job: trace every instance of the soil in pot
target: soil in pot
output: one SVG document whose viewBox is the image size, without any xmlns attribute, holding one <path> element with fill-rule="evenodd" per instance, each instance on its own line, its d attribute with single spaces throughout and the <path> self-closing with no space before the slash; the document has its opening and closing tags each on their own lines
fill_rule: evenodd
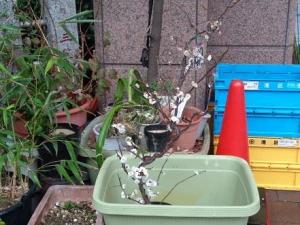
<svg viewBox="0 0 300 225">
<path fill-rule="evenodd" d="M 31 186 L 28 182 L 24 182 L 22 185 L 18 185 L 16 189 L 16 195 L 14 199 L 9 198 L 11 190 L 10 191 L 11 184 L 9 183 L 1 187 L 0 202 L 0 217 L 6 225 L 27 225 L 30 218 L 38 204 L 36 200 L 37 187 L 32 184 Z"/>
<path fill-rule="evenodd" d="M 10 195 L 11 195 L 12 190 L 11 189 L 11 183 L 2 184 L 4 186 L 1 186 L 0 191 L 0 211 L 1 211 L 10 207 L 11 206 L 12 206 L 21 200 L 21 198 L 25 192 L 26 193 L 29 190 L 28 183 L 24 183 L 23 185 L 17 185 L 16 188 L 15 197 L 12 199 Z"/>
<path fill-rule="evenodd" d="M 43 219 L 39 225 L 67 225 L 65 224 L 72 225 L 93 225 L 97 222 L 96 221 L 97 218 L 95 209 L 92 207 L 92 203 L 90 202 L 75 202 L 69 201 L 67 202 L 57 202 Z"/>
<path fill-rule="evenodd" d="M 167 125 L 163 125 L 159 124 L 160 125 L 152 125 L 146 126 L 144 130 L 145 134 L 148 151 L 159 152 L 161 152 L 166 146 L 169 140 L 170 140 L 171 132 L 168 130 Z"/>
</svg>

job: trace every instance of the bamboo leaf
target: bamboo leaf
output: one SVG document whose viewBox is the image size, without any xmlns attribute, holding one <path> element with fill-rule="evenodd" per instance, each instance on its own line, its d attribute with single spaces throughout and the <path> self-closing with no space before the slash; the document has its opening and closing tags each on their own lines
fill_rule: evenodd
<svg viewBox="0 0 300 225">
<path fill-rule="evenodd" d="M 67 18 L 59 22 L 59 24 L 69 22 L 71 20 L 79 18 L 90 14 L 92 15 L 93 11 L 91 10 L 85 10 L 85 11 L 78 13 L 75 15 Z"/>
<path fill-rule="evenodd" d="M 11 74 L 7 68 L 1 63 L 0 64 L 0 72 L 2 72 L 6 74 L 7 75 L 11 75 Z"/>
<path fill-rule="evenodd" d="M 72 40 L 73 41 L 76 43 L 78 43 L 78 38 L 75 37 L 72 33 L 67 27 L 65 23 L 61 24 L 61 26 L 62 28 Z"/>
<path fill-rule="evenodd" d="M 64 169 L 64 164 L 62 161 L 61 164 L 55 166 L 58 172 L 62 178 L 67 179 L 65 180 L 72 184 L 74 184 L 74 182 L 67 172 L 65 168 Z"/>
<path fill-rule="evenodd" d="M 68 141 L 65 141 L 65 144 L 68 152 L 71 158 L 71 160 L 76 161 L 77 161 L 76 155 L 74 149 L 73 145 Z"/>
<path fill-rule="evenodd" d="M 56 64 L 56 59 L 54 59 L 53 57 L 51 58 L 50 59 L 47 63 L 46 67 L 45 68 L 44 74 L 46 75 L 50 70 L 53 66 L 54 65 Z"/>
<path fill-rule="evenodd" d="M 79 167 L 78 166 L 76 163 L 76 162 L 71 161 L 67 161 L 68 167 L 72 172 L 76 179 L 82 184 L 84 184 L 84 183 L 81 176 Z"/>
</svg>

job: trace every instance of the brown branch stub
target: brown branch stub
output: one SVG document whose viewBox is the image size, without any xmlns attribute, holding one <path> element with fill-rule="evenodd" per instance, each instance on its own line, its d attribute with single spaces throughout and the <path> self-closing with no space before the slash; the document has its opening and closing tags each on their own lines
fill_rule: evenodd
<svg viewBox="0 0 300 225">
<path fill-rule="evenodd" d="M 147 73 L 147 82 L 150 83 L 157 80 L 158 76 L 158 70 L 159 58 L 160 46 L 161 38 L 162 24 L 163 12 L 164 0 L 154 0 L 153 3 L 152 20 L 152 24 L 150 36 L 150 40 L 149 59 L 149 65 Z"/>
</svg>

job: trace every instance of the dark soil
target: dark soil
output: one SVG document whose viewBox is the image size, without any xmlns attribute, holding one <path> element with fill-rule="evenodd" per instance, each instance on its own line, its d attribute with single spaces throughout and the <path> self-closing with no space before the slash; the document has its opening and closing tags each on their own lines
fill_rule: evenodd
<svg viewBox="0 0 300 225">
<path fill-rule="evenodd" d="M 96 223 L 96 212 L 93 208 L 91 203 L 89 202 L 75 202 L 70 201 L 66 202 L 57 202 L 53 207 L 43 219 L 40 225 L 95 225 Z"/>
<path fill-rule="evenodd" d="M 20 185 L 16 186 L 15 192 L 15 196 L 13 199 L 11 196 L 12 190 L 12 186 L 9 184 L 5 184 L 5 185 L 0 187 L 0 211 L 9 207 L 13 205 L 17 202 L 19 202 L 23 194 L 27 192 L 29 190 L 27 182 L 22 185 Z M 1 222 L 0 224 L 1 225 Z"/>
</svg>

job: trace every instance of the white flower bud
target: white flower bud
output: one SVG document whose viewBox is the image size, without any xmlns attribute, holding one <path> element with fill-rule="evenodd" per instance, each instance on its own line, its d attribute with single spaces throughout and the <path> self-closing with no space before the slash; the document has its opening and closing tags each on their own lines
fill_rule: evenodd
<svg viewBox="0 0 300 225">
<path fill-rule="evenodd" d="M 193 86 L 191 87 L 198 88 L 198 84 L 194 81 L 192 81 L 191 85 Z"/>
<path fill-rule="evenodd" d="M 207 60 L 210 61 L 212 60 L 212 56 L 210 55 L 208 55 Z"/>
</svg>

